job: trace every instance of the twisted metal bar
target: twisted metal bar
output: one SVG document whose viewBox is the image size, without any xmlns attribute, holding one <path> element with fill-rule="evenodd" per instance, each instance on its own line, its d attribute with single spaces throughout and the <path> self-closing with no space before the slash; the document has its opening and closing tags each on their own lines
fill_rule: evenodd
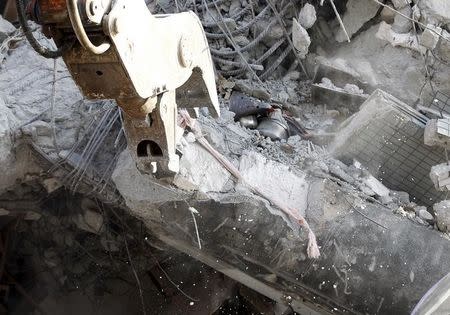
<svg viewBox="0 0 450 315">
<path fill-rule="evenodd" d="M 245 32 L 252 26 L 259 21 L 267 14 L 270 9 L 270 6 L 266 6 L 257 16 L 248 23 L 245 25 L 231 32 L 231 36 L 236 36 Z M 212 39 L 221 39 L 226 38 L 226 35 L 222 33 L 211 33 L 205 32 L 207 38 Z"/>
<path fill-rule="evenodd" d="M 261 57 L 257 59 L 256 64 L 260 64 L 273 54 L 285 41 L 285 38 L 282 38 L 279 40 L 268 49 Z"/>
<path fill-rule="evenodd" d="M 259 77 L 262 79 L 267 79 L 268 76 L 273 73 L 273 72 L 283 61 L 292 50 L 292 48 L 291 46 L 287 46 L 274 63 Z"/>
<path fill-rule="evenodd" d="M 245 68 L 247 66 L 241 62 L 233 61 L 225 59 L 220 58 L 218 57 L 212 56 L 212 59 L 217 62 L 227 65 L 229 65 L 241 68 Z M 260 71 L 264 70 L 264 68 L 262 65 L 258 64 L 249 64 L 250 67 L 255 70 Z"/>
<path fill-rule="evenodd" d="M 250 11 L 251 11 L 251 6 L 248 6 L 241 10 L 237 13 L 229 17 L 231 19 L 235 20 L 239 20 L 242 16 Z M 218 22 L 212 22 L 208 23 L 202 22 L 203 27 L 209 28 L 216 27 Z"/>
</svg>

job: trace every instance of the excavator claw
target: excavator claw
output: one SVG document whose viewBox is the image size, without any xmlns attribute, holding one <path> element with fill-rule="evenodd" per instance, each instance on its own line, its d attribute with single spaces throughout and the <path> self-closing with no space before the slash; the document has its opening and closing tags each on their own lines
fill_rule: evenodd
<svg viewBox="0 0 450 315">
<path fill-rule="evenodd" d="M 144 0 L 63 0 L 34 0 L 30 11 L 35 13 L 34 19 L 53 34 L 58 47 L 71 47 L 62 50 L 62 56 L 71 74 L 85 96 L 90 99 L 115 99 L 122 110 L 125 132 L 128 143 L 128 148 L 140 171 L 153 174 L 158 177 L 171 177 L 179 171 L 179 158 L 176 152 L 177 107 L 185 108 L 193 114 L 195 108 L 206 106 L 214 117 L 220 114 L 215 82 L 215 75 L 207 41 L 200 21 L 196 15 L 191 12 L 163 15 L 152 15 L 147 8 Z"/>
</svg>

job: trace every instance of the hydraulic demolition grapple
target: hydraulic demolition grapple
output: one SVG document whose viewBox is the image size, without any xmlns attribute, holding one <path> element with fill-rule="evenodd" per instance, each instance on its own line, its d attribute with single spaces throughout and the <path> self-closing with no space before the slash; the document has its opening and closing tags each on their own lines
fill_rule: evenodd
<svg viewBox="0 0 450 315">
<path fill-rule="evenodd" d="M 179 157 L 176 152 L 177 104 L 193 113 L 195 108 L 208 107 L 212 116 L 218 116 L 219 110 L 213 66 L 208 45 L 201 22 L 193 12 L 163 15 L 151 15 L 144 0 L 33 0 L 25 6 L 23 0 L 16 0 L 19 21 L 28 40 L 36 51 L 47 58 L 56 58 L 62 56 L 74 80 L 88 99 L 115 99 L 123 111 L 124 127 L 129 149 L 140 171 L 154 174 L 160 177 L 171 177 L 179 170 Z M 43 32 L 54 40 L 58 48 L 54 52 L 39 44 L 33 36 L 28 26 L 27 17 L 42 25 Z"/>
</svg>

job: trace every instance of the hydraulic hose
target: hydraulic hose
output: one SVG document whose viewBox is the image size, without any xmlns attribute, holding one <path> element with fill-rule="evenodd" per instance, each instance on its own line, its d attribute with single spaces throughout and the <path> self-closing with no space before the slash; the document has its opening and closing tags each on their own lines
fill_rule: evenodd
<svg viewBox="0 0 450 315">
<path fill-rule="evenodd" d="M 46 47 L 41 45 L 33 35 L 31 30 L 28 24 L 27 19 L 25 13 L 25 6 L 23 0 L 16 0 L 16 4 L 19 22 L 23 30 L 25 36 L 30 44 L 34 50 L 42 56 L 46 58 L 56 59 L 61 56 L 63 51 L 62 48 L 55 50 L 51 50 Z"/>
<path fill-rule="evenodd" d="M 95 54 L 102 54 L 110 48 L 110 43 L 105 42 L 98 46 L 96 46 L 91 42 L 86 33 L 81 20 L 77 5 L 77 0 L 66 0 L 69 15 L 72 27 L 75 34 L 81 45 L 86 49 L 90 51 Z M 19 1 L 21 0 L 16 0 Z"/>
</svg>

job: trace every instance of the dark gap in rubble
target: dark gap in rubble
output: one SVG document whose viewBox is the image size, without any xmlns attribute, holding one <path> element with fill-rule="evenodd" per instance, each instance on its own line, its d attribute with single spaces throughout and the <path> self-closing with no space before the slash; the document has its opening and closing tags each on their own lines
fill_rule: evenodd
<svg viewBox="0 0 450 315">
<path fill-rule="evenodd" d="M 85 314 L 101 307 L 100 314 L 142 314 L 144 309 L 149 314 L 177 314 L 180 308 L 192 314 L 245 314 L 256 313 L 273 308 L 273 303 L 249 289 L 242 291 L 237 283 L 208 267 L 189 257 L 164 246 L 146 233 L 141 222 L 120 209 L 102 203 L 98 200 L 89 200 L 81 194 L 73 194 L 61 188 L 49 195 L 37 182 L 31 181 L 26 184 L 22 183 L 0 197 L 0 208 L 8 207 L 11 215 L 3 214 L 0 219 L 2 256 L 0 274 L 2 282 L 0 307 L 5 314 L 28 314 L 43 308 L 50 314 Z M 137 287 L 132 270 L 137 272 L 142 288 Z M 144 307 L 140 301 L 140 293 L 144 296 Z M 12 206 L 10 200 L 16 201 Z M 213 296 L 215 302 L 210 302 Z"/>
</svg>

